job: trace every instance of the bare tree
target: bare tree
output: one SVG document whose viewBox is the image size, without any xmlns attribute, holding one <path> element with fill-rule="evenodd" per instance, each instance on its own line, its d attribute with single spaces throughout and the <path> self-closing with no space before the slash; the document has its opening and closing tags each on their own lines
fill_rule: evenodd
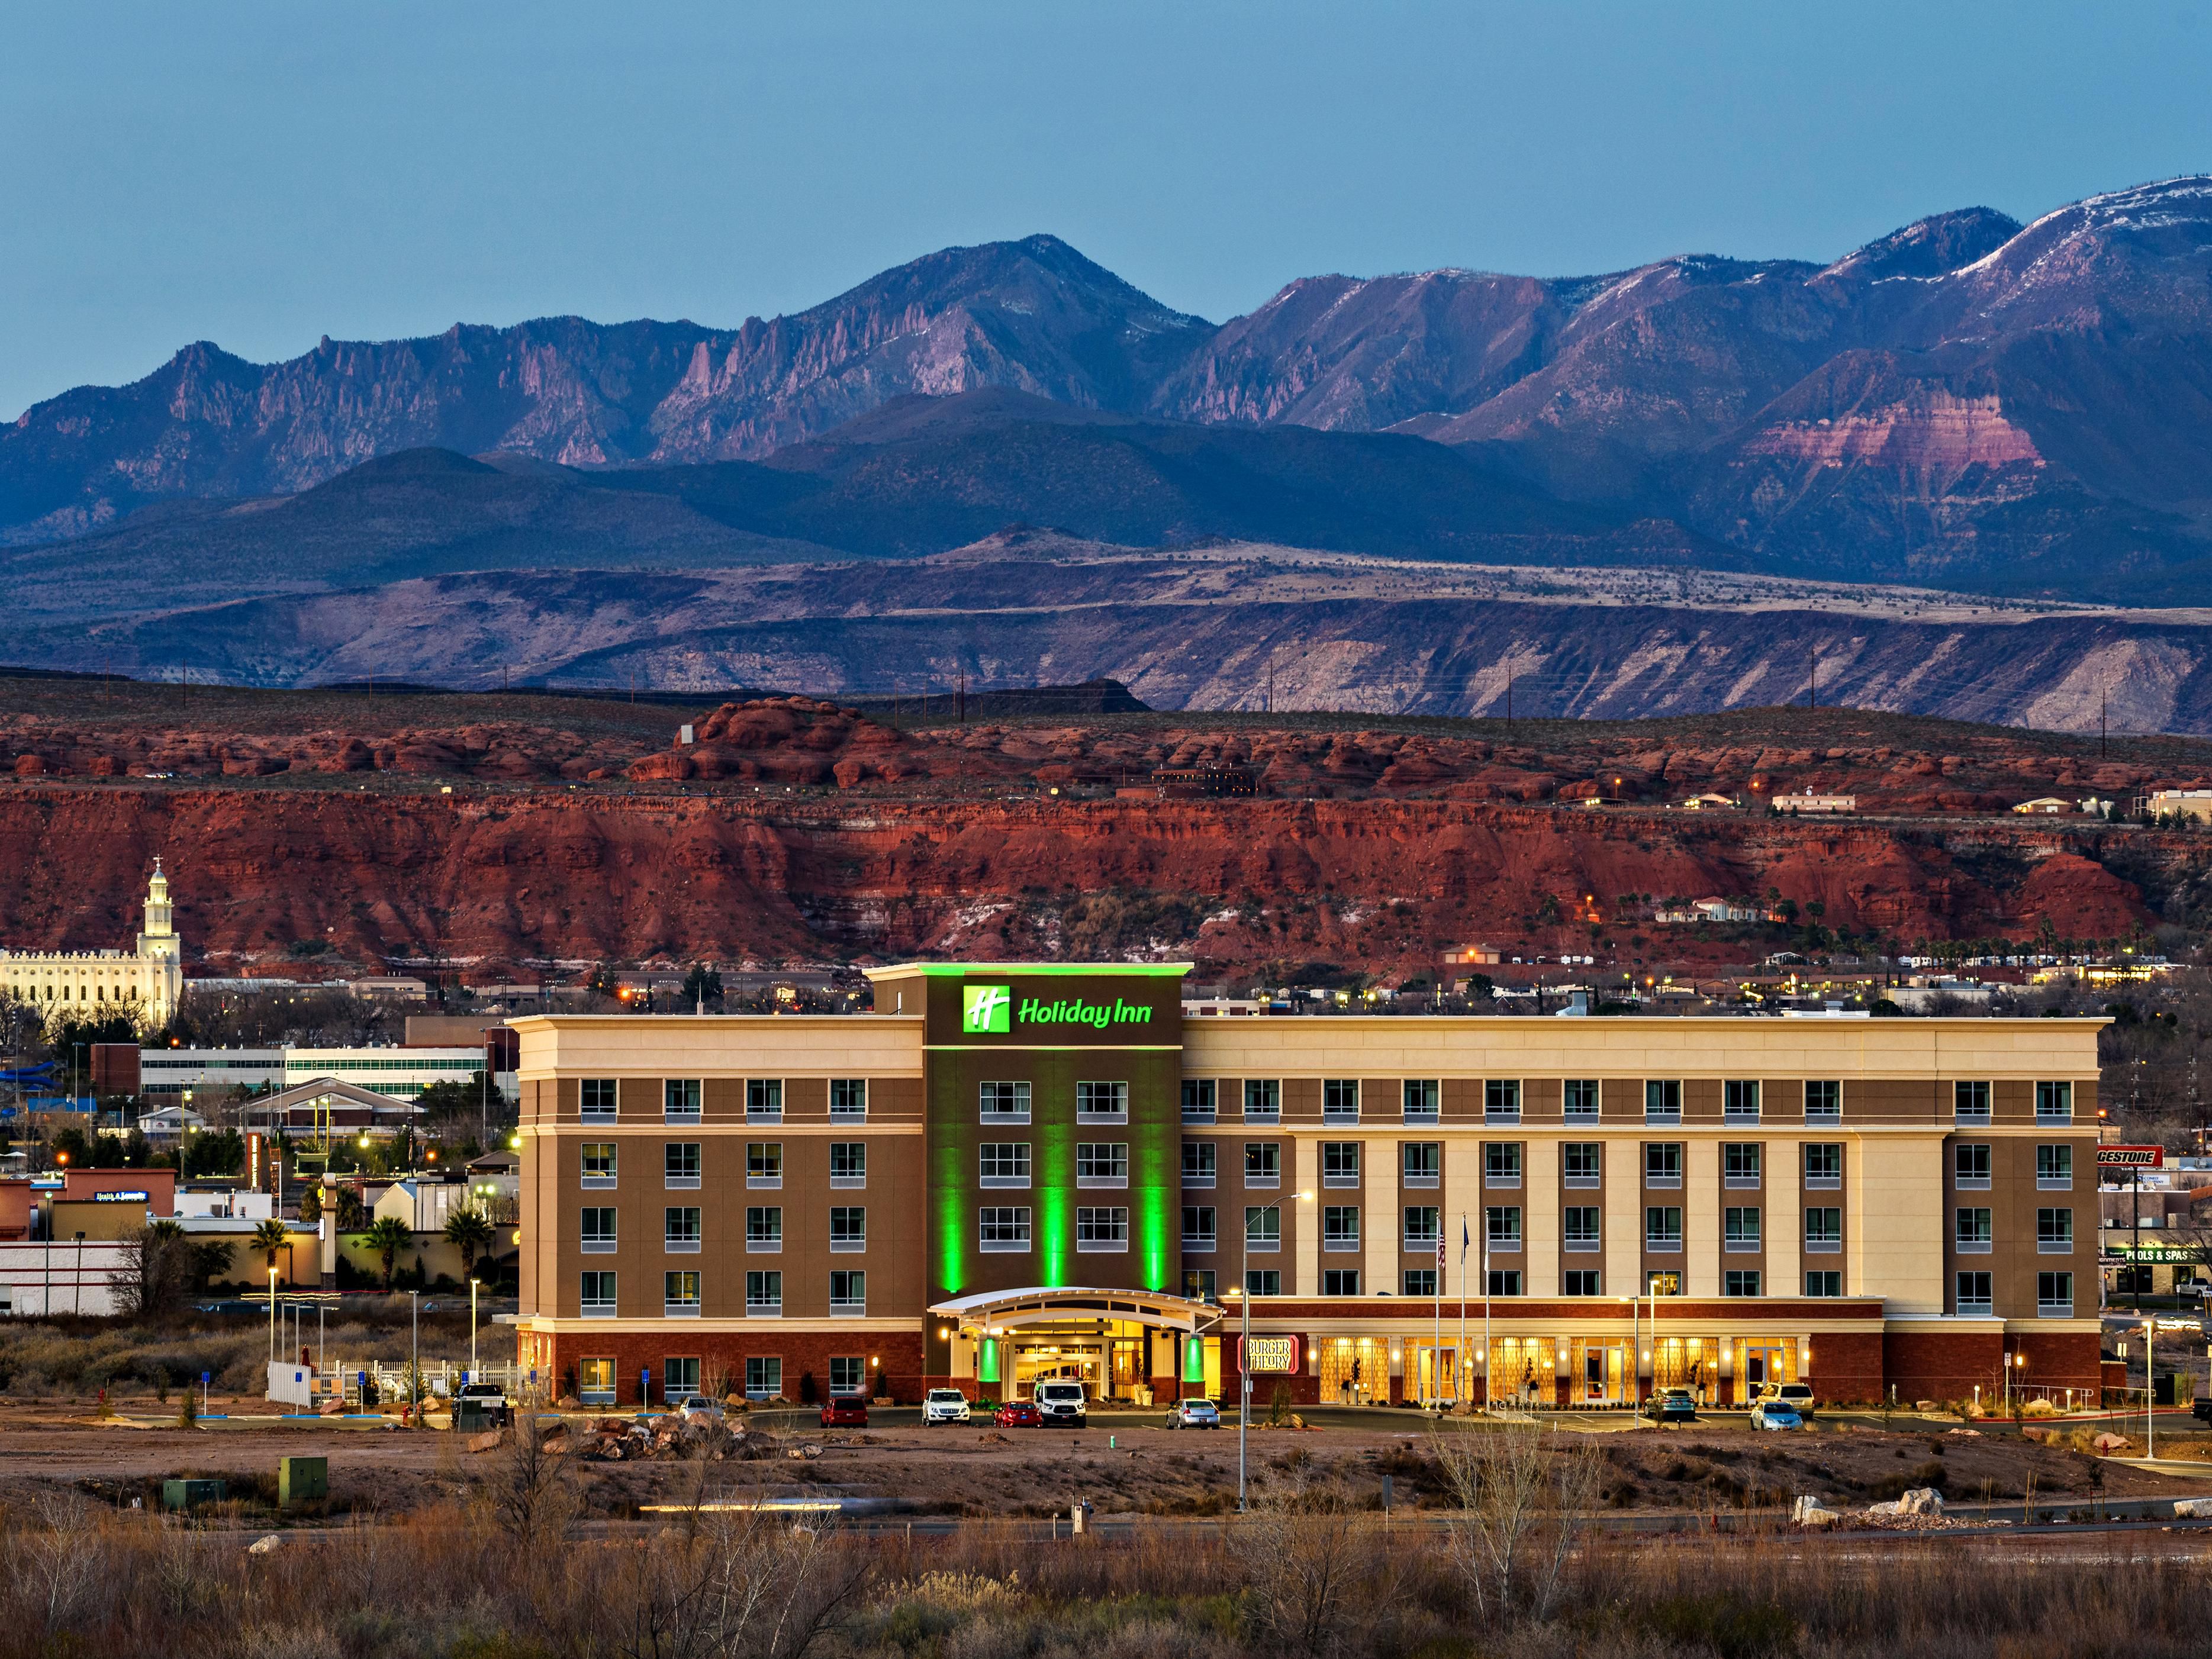
<svg viewBox="0 0 2212 1659">
<path fill-rule="evenodd" d="M 684 1529 L 665 1532 L 625 1562 L 617 1622 L 605 1632 L 605 1647 L 633 1659 L 700 1659 L 738 1653 L 761 1659 L 800 1659 L 840 1624 L 871 1576 L 869 1556 L 830 1528 L 793 1528 L 770 1513 L 702 1504 Z"/>
<path fill-rule="evenodd" d="M 489 1473 L 484 1487 L 501 1528 L 525 1551 L 560 1538 L 579 1509 L 579 1495 L 568 1450 L 548 1445 L 552 1437 L 540 1432 L 532 1412 L 523 1412 L 507 1431 L 507 1440 Z"/>
<path fill-rule="evenodd" d="M 1562 1571 L 1600 1488 L 1604 1468 L 1602 1452 L 1594 1439 L 1553 1435 L 1532 1422 L 1462 1425 L 1439 1424 L 1432 1431 L 1432 1446 L 1455 1501 L 1455 1512 L 1446 1523 L 1450 1551 L 1480 1618 L 1497 1626 L 1548 1617 Z"/>
<path fill-rule="evenodd" d="M 19 1602 L 36 1609 L 48 1633 L 68 1631 L 109 1565 L 89 1505 L 71 1492 L 40 1486 L 29 1499 L 29 1523 L 11 1528 L 11 1547 L 5 1553 L 6 1568 Z"/>
<path fill-rule="evenodd" d="M 1245 1521 L 1229 1533 L 1229 1547 L 1248 1576 L 1252 1623 L 1279 1647 L 1304 1656 L 1337 1651 L 1346 1641 L 1352 1592 L 1374 1577 L 1389 1553 L 1372 1547 L 1370 1517 L 1352 1506 L 1340 1483 L 1315 1476 L 1301 1459 L 1267 1479 Z"/>
<path fill-rule="evenodd" d="M 140 1317 L 159 1313 L 176 1301 L 198 1278 L 191 1245 L 184 1239 L 181 1228 L 173 1221 L 158 1220 L 128 1229 L 118 1237 L 124 1251 L 118 1266 L 109 1273 L 109 1283 L 123 1311 Z"/>
</svg>

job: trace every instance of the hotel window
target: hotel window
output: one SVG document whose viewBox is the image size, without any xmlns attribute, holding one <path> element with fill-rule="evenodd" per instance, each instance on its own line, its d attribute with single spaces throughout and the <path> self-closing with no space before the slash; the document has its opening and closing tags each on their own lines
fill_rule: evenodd
<svg viewBox="0 0 2212 1659">
<path fill-rule="evenodd" d="M 1522 1275 L 1520 1270 L 1492 1269 L 1487 1273 L 1487 1292 L 1491 1297 L 1517 1297 L 1522 1294 Z"/>
<path fill-rule="evenodd" d="M 1724 1250 L 1734 1252 L 1757 1252 L 1761 1247 L 1760 1210 L 1754 1206 L 1729 1206 L 1724 1211 Z"/>
<path fill-rule="evenodd" d="M 1345 1252 L 1358 1250 L 1360 1241 L 1360 1211 L 1354 1206 L 1323 1206 L 1322 1249 L 1326 1251 Z"/>
<path fill-rule="evenodd" d="M 1077 1114 L 1079 1121 L 1121 1123 L 1127 1121 L 1128 1085 L 1126 1082 L 1079 1081 L 1077 1085 Z"/>
<path fill-rule="evenodd" d="M 1280 1150 L 1279 1142 L 1246 1142 L 1244 1146 L 1244 1184 L 1249 1188 L 1273 1188 L 1280 1185 Z"/>
<path fill-rule="evenodd" d="M 848 1316 L 865 1315 L 866 1307 L 866 1273 L 862 1270 L 839 1270 L 830 1271 L 830 1311 L 834 1316 Z"/>
<path fill-rule="evenodd" d="M 1838 1252 L 1841 1249 L 1841 1209 L 1837 1206 L 1812 1206 L 1804 1211 L 1804 1248 L 1808 1252 L 1819 1253 Z"/>
<path fill-rule="evenodd" d="M 1078 1143 L 1077 1149 L 1078 1187 L 1101 1188 L 1126 1188 L 1128 1182 L 1128 1143 Z"/>
<path fill-rule="evenodd" d="M 1185 1188 L 1209 1188 L 1215 1186 L 1217 1178 L 1217 1148 L 1213 1142 L 1186 1140 L 1182 1145 L 1182 1183 Z"/>
<path fill-rule="evenodd" d="M 580 1114 L 581 1121 L 586 1123 L 615 1121 L 617 1117 L 617 1082 L 611 1079 L 585 1079 L 580 1084 Z"/>
<path fill-rule="evenodd" d="M 2072 1121 L 2073 1114 L 2071 1082 L 2038 1082 L 2035 1085 L 2035 1115 L 2037 1123 L 2067 1123 Z"/>
<path fill-rule="evenodd" d="M 1517 1124 L 1521 1121 L 1522 1089 L 1519 1080 L 1490 1079 L 1485 1084 L 1485 1121 L 1492 1124 Z"/>
<path fill-rule="evenodd" d="M 1436 1267 L 1405 1268 L 1402 1273 L 1402 1294 L 1407 1297 L 1431 1298 L 1437 1294 L 1437 1274 Z"/>
<path fill-rule="evenodd" d="M 1030 1121 L 1030 1085 L 1026 1081 L 983 1082 L 980 1086 L 980 1118 L 984 1124 L 1000 1123 L 1028 1124 Z"/>
<path fill-rule="evenodd" d="M 1128 1208 L 1122 1206 L 1079 1206 L 1077 1212 L 1077 1247 L 1079 1253 L 1126 1252 L 1128 1246 Z"/>
<path fill-rule="evenodd" d="M 615 1402 L 615 1362 L 611 1359 L 580 1359 L 576 1362 L 576 1398 L 587 1406 L 612 1406 Z"/>
<path fill-rule="evenodd" d="M 746 1210 L 746 1249 L 749 1253 L 780 1253 L 781 1248 L 783 1212 L 781 1207 L 752 1206 Z"/>
<path fill-rule="evenodd" d="M 662 1371 L 664 1403 L 672 1404 L 698 1394 L 700 1387 L 701 1360 L 696 1357 L 664 1358 Z"/>
<path fill-rule="evenodd" d="M 1217 1272 L 1212 1268 L 1185 1268 L 1182 1276 L 1183 1296 L 1188 1300 L 1211 1301 L 1216 1298 Z"/>
<path fill-rule="evenodd" d="M 671 1271 L 664 1273 L 664 1316 L 697 1316 L 701 1310 L 701 1274 L 696 1271 Z"/>
<path fill-rule="evenodd" d="M 865 1121 L 867 1115 L 867 1085 L 865 1079 L 831 1079 L 830 1085 L 830 1116 L 833 1121 Z"/>
<path fill-rule="evenodd" d="M 830 1394 L 834 1396 L 857 1396 L 866 1392 L 865 1358 L 861 1356 L 832 1356 L 829 1361 Z"/>
<path fill-rule="evenodd" d="M 1182 1120 L 1185 1124 L 1212 1125 L 1217 1121 L 1217 1082 L 1210 1079 L 1185 1079 L 1182 1084 Z"/>
<path fill-rule="evenodd" d="M 1441 1143 L 1430 1141 L 1401 1143 L 1401 1178 L 1405 1187 L 1419 1188 L 1436 1188 L 1440 1184 Z"/>
<path fill-rule="evenodd" d="M 866 1147 L 864 1142 L 835 1141 L 830 1143 L 830 1177 L 832 1188 L 864 1188 L 866 1182 Z"/>
<path fill-rule="evenodd" d="M 1358 1186 L 1360 1178 L 1360 1142 L 1323 1142 L 1322 1146 L 1324 1187 L 1338 1188 Z"/>
<path fill-rule="evenodd" d="M 1026 1206 L 985 1206 L 979 1210 L 979 1249 L 985 1253 L 1027 1253 L 1031 1246 L 1031 1210 Z"/>
<path fill-rule="evenodd" d="M 698 1123 L 701 1120 L 701 1102 L 702 1085 L 699 1079 L 670 1079 L 664 1081 L 664 1117 L 666 1123 Z"/>
<path fill-rule="evenodd" d="M 1990 1316 L 1993 1310 L 1992 1291 L 1992 1274 L 1987 1270 L 1958 1272 L 1954 1276 L 1955 1309 L 1958 1315 L 1973 1316 Z"/>
<path fill-rule="evenodd" d="M 1187 1252 L 1211 1253 L 1216 1249 L 1218 1239 L 1217 1210 L 1212 1206 L 1184 1206 L 1182 1210 L 1182 1248 Z"/>
<path fill-rule="evenodd" d="M 1569 1206 L 1562 1208 L 1563 1240 L 1565 1250 L 1575 1253 L 1595 1252 L 1601 1248 L 1601 1211 L 1597 1206 Z"/>
<path fill-rule="evenodd" d="M 1678 1206 L 1647 1206 L 1646 1211 L 1645 1248 L 1647 1251 L 1674 1252 L 1682 1249 L 1682 1210 Z"/>
<path fill-rule="evenodd" d="M 1356 1124 L 1359 1120 L 1359 1085 L 1356 1079 L 1327 1079 L 1322 1083 L 1324 1124 Z"/>
<path fill-rule="evenodd" d="M 1986 1081 L 1957 1081 L 1954 1086 L 1954 1121 L 1960 1124 L 1979 1124 L 1990 1122 L 1990 1084 Z"/>
<path fill-rule="evenodd" d="M 1806 1273 L 1804 1276 L 1804 1294 L 1808 1297 L 1840 1297 L 1843 1294 L 1841 1272 L 1835 1270 L 1818 1270 Z"/>
<path fill-rule="evenodd" d="M 1803 1172 L 1805 1186 L 1812 1189 L 1839 1188 L 1842 1183 L 1843 1146 L 1839 1143 L 1808 1143 L 1803 1148 Z"/>
<path fill-rule="evenodd" d="M 664 1240 L 665 1251 L 672 1253 L 699 1253 L 702 1247 L 702 1210 L 696 1206 L 671 1206 L 665 1209 Z"/>
<path fill-rule="evenodd" d="M 1485 1142 L 1484 1146 L 1484 1185 L 1493 1188 L 1518 1188 L 1522 1181 L 1522 1146 L 1516 1142 Z"/>
<path fill-rule="evenodd" d="M 1762 1149 L 1760 1143 L 1724 1143 L 1723 1146 L 1724 1187 L 1735 1188 L 1755 1188 L 1760 1186 Z"/>
<path fill-rule="evenodd" d="M 1723 1083 L 1723 1121 L 1732 1124 L 1756 1124 L 1760 1119 L 1760 1084 L 1754 1080 L 1728 1080 Z"/>
<path fill-rule="evenodd" d="M 764 1123 L 780 1123 L 782 1120 L 783 1101 L 783 1086 L 781 1079 L 751 1079 L 747 1082 L 746 1112 L 748 1122 Z"/>
<path fill-rule="evenodd" d="M 1280 1270 L 1277 1269 L 1248 1269 L 1244 1276 L 1245 1286 L 1247 1295 L 1272 1297 L 1279 1296 L 1281 1292 Z"/>
<path fill-rule="evenodd" d="M 746 1360 L 745 1386 L 747 1397 L 751 1400 L 764 1401 L 781 1397 L 782 1390 L 782 1363 L 780 1357 L 748 1357 Z"/>
<path fill-rule="evenodd" d="M 1438 1206 L 1409 1206 L 1403 1209 L 1403 1249 L 1407 1252 L 1434 1253 L 1441 1242 L 1441 1213 Z"/>
<path fill-rule="evenodd" d="M 1247 1251 L 1275 1251 L 1280 1247 L 1281 1218 L 1279 1206 L 1248 1206 L 1245 1214 L 1245 1239 Z"/>
<path fill-rule="evenodd" d="M 1961 1207 L 1954 1210 L 1954 1249 L 1959 1253 L 1990 1253 L 1993 1249 L 1992 1212 L 1989 1207 Z"/>
<path fill-rule="evenodd" d="M 1328 1297 L 1358 1297 L 1360 1293 L 1360 1272 L 1357 1269 L 1345 1269 L 1332 1268 L 1322 1271 L 1322 1294 Z"/>
<path fill-rule="evenodd" d="M 1683 1147 L 1681 1143 L 1646 1143 L 1644 1147 L 1645 1158 L 1645 1184 L 1647 1188 L 1678 1188 L 1681 1185 Z"/>
<path fill-rule="evenodd" d="M 617 1274 L 611 1271 L 590 1271 L 580 1273 L 580 1313 L 586 1317 L 612 1317 L 617 1310 Z"/>
<path fill-rule="evenodd" d="M 1954 1147 L 1954 1187 L 1965 1190 L 1988 1190 L 1991 1186 L 1991 1146 L 1987 1143 L 1955 1143 Z"/>
<path fill-rule="evenodd" d="M 1675 1124 L 1681 1121 L 1682 1085 L 1679 1080 L 1649 1080 L 1644 1084 L 1646 1124 Z"/>
<path fill-rule="evenodd" d="M 1761 1295 L 1760 1273 L 1755 1270 L 1729 1270 L 1724 1273 L 1723 1295 L 1731 1297 L 1756 1297 Z"/>
<path fill-rule="evenodd" d="M 833 1253 L 854 1253 L 866 1249 L 866 1212 L 865 1206 L 839 1206 L 830 1209 L 830 1248 Z"/>
<path fill-rule="evenodd" d="M 986 1143 L 979 1145 L 979 1186 L 988 1188 L 1027 1188 L 1030 1183 L 1030 1143 Z"/>
<path fill-rule="evenodd" d="M 1569 1269 L 1562 1275 L 1563 1294 L 1569 1297 L 1597 1297 L 1602 1295 L 1602 1274 L 1599 1269 Z"/>
<path fill-rule="evenodd" d="M 581 1144 L 581 1187 L 586 1190 L 611 1188 L 617 1184 L 617 1158 L 616 1143 L 598 1142 Z"/>
<path fill-rule="evenodd" d="M 2044 1317 L 2070 1317 L 2073 1312 L 2074 1297 L 2073 1285 L 2074 1275 L 2069 1272 L 2048 1272 L 2038 1273 L 2038 1316 Z"/>
<path fill-rule="evenodd" d="M 1567 1079 L 1564 1085 L 1564 1115 L 1568 1121 L 1595 1121 L 1600 1115 L 1600 1086 L 1597 1079 Z"/>
<path fill-rule="evenodd" d="M 777 1189 L 782 1186 L 783 1154 L 781 1143 L 751 1142 L 747 1146 L 747 1188 L 759 1189 Z"/>
<path fill-rule="evenodd" d="M 2037 1186 L 2040 1190 L 2071 1190 L 2073 1184 L 2073 1148 L 2069 1144 L 2039 1144 L 2037 1150 Z"/>
<path fill-rule="evenodd" d="M 695 1142 L 664 1143 L 664 1185 L 667 1190 L 696 1190 L 701 1188 L 702 1144 Z"/>
<path fill-rule="evenodd" d="M 1246 1122 L 1272 1124 L 1279 1122 L 1280 1118 L 1280 1085 L 1277 1079 L 1247 1079 L 1243 1085 L 1243 1119 Z"/>
<path fill-rule="evenodd" d="M 1489 1249 L 1492 1252 L 1516 1253 L 1522 1249 L 1522 1212 L 1519 1206 L 1491 1206 L 1485 1208 L 1486 1231 Z"/>
<path fill-rule="evenodd" d="M 2038 1210 L 2038 1250 L 2039 1254 L 2072 1254 L 2074 1248 L 2073 1210 L 2062 1207 L 2045 1207 Z"/>
<path fill-rule="evenodd" d="M 1840 1121 L 1842 1086 L 1839 1080 L 1807 1081 L 1804 1086 L 1804 1121 L 1809 1123 L 1833 1123 Z"/>
<path fill-rule="evenodd" d="M 581 1210 L 580 1246 L 582 1253 L 614 1253 L 617 1248 L 617 1210 L 611 1206 L 586 1206 Z"/>
<path fill-rule="evenodd" d="M 1438 1123 L 1440 1116 L 1440 1083 L 1434 1079 L 1408 1079 L 1402 1084 L 1402 1121 L 1407 1124 L 1423 1125 Z"/>
<path fill-rule="evenodd" d="M 1600 1143 L 1569 1142 L 1562 1146 L 1563 1184 L 1568 1188 L 1595 1188 L 1601 1182 L 1601 1154 Z"/>
</svg>

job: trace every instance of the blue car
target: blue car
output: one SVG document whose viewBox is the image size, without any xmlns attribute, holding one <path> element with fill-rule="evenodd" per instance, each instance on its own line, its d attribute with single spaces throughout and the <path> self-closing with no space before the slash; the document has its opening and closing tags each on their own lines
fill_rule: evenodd
<svg viewBox="0 0 2212 1659">
<path fill-rule="evenodd" d="M 1750 1414 L 1750 1426 L 1754 1430 L 1784 1431 L 1802 1429 L 1806 1426 L 1803 1416 L 1793 1405 L 1779 1400 L 1765 1399 L 1754 1405 Z"/>
</svg>

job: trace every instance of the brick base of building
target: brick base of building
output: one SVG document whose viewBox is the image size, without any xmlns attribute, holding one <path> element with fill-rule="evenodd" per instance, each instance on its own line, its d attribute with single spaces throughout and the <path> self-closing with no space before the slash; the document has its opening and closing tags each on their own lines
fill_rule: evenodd
<svg viewBox="0 0 2212 1659">
<path fill-rule="evenodd" d="M 663 1404 L 668 1358 L 698 1358 L 706 1375 L 719 1366 L 726 1376 L 728 1393 L 746 1393 L 747 1359 L 774 1358 L 781 1361 L 781 1398 L 805 1404 L 829 1398 L 831 1358 L 856 1357 L 865 1360 L 868 1395 L 885 1394 L 902 1405 L 918 1403 L 927 1386 L 945 1386 L 947 1378 L 925 1379 L 922 1368 L 923 1340 L 920 1332 L 805 1331 L 687 1332 L 672 1329 L 650 1332 L 563 1332 L 553 1336 L 520 1332 L 517 1359 L 526 1369 L 537 1369 L 556 1398 L 577 1397 L 581 1361 L 590 1358 L 614 1360 L 614 1398 L 606 1403 L 619 1409 Z M 650 1397 L 641 1398 L 649 1381 Z"/>
</svg>

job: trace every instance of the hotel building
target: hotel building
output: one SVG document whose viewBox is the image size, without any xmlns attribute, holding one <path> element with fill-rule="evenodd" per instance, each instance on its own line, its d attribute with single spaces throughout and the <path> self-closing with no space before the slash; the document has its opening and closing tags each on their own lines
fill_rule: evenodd
<svg viewBox="0 0 2212 1659">
<path fill-rule="evenodd" d="M 519 1019 L 522 1141 L 520 1363 L 585 1403 L 627 1405 L 708 1385 L 765 1398 L 863 1393 L 912 1400 L 927 1385 L 1020 1398 L 1042 1377 L 1079 1376 L 1098 1395 L 1163 1401 L 1178 1390 L 1235 1397 L 1243 1292 L 1255 1341 L 1255 1398 L 1387 1401 L 1489 1395 L 1559 1406 L 1619 1404 L 1677 1383 L 1717 1407 L 1745 1401 L 1761 1382 L 1805 1380 L 1825 1401 L 1942 1397 L 2098 1388 L 2096 1020 L 1184 1016 L 1181 966 L 919 964 L 872 970 L 877 1011 L 862 1016 L 548 1016 Z"/>
</svg>

